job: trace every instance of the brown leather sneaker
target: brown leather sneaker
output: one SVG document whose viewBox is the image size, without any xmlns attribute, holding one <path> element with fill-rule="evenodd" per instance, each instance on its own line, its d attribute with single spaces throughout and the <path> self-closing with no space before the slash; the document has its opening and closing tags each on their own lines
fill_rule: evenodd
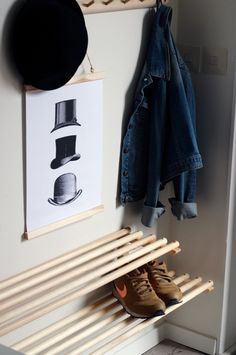
<svg viewBox="0 0 236 355">
<path fill-rule="evenodd" d="M 150 262 L 144 266 L 148 273 L 148 276 L 151 284 L 158 297 L 159 297 L 165 302 L 166 306 L 174 305 L 180 302 L 183 296 L 181 291 L 179 287 L 173 282 L 171 278 L 168 274 L 167 266 L 164 262 L 160 262 L 160 263 L 156 260 Z"/>
<path fill-rule="evenodd" d="M 143 318 L 148 318 L 163 315 L 166 308 L 164 302 L 157 296 L 150 283 L 148 279 L 148 275 L 146 271 L 142 269 L 137 269 L 117 279 L 113 283 L 113 294 L 119 301 L 127 312 L 134 317 Z"/>
</svg>

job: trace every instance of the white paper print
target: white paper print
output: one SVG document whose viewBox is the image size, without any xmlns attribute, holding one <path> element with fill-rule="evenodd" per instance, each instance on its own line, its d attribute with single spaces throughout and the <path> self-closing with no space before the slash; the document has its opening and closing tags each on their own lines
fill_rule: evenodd
<svg viewBox="0 0 236 355">
<path fill-rule="evenodd" d="M 102 104 L 103 100 L 102 93 L 102 80 L 68 85 L 56 90 L 42 92 L 38 91 L 27 91 L 26 96 L 26 188 L 26 223 L 28 232 L 44 226 L 89 210 L 102 204 L 102 114 Z"/>
</svg>

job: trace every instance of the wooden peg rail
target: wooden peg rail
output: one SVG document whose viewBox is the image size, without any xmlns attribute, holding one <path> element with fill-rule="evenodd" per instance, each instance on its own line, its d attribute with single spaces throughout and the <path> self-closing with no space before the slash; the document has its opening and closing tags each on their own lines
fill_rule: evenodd
<svg viewBox="0 0 236 355">
<path fill-rule="evenodd" d="M 100 13 L 105 12 L 121 11 L 126 10 L 145 8 L 150 8 L 156 6 L 156 0 L 78 0 L 79 4 L 84 14 Z M 168 3 L 168 0 L 163 0 L 163 3 Z"/>
<path fill-rule="evenodd" d="M 170 252 L 175 254 L 181 251 L 178 241 L 168 243 L 166 238 L 158 239 L 154 234 L 144 237 L 141 231 L 131 233 L 130 228 L 124 228 L 33 268 L 0 282 L 0 336 L 5 335 L 36 319 L 41 317 L 54 310 L 109 283 L 119 277 L 145 264 Z M 87 351 L 92 354 L 103 354 L 116 346 L 120 343 L 162 318 L 158 317 L 147 320 L 135 319 L 128 315 L 114 297 L 110 294 L 42 330 L 12 345 L 14 349 L 30 355 L 42 353 L 50 355 L 65 353 L 72 355 L 77 355 Z M 198 295 L 205 291 L 213 289 L 213 281 L 202 283 L 200 276 L 190 281 L 190 276 L 186 274 L 176 277 L 174 271 L 170 271 L 169 274 L 181 288 L 184 295 L 182 303 L 167 308 L 166 314 L 170 313 Z M 98 345 L 94 351 L 94 345 Z"/>
</svg>

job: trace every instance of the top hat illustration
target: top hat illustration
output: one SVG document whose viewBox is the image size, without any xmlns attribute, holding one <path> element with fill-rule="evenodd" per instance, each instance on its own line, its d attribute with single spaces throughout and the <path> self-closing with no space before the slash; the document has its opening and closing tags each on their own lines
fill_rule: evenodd
<svg viewBox="0 0 236 355">
<path fill-rule="evenodd" d="M 75 151 L 76 141 L 76 137 L 77 136 L 73 135 L 72 136 L 68 136 L 57 139 L 56 140 L 56 158 L 52 160 L 51 165 L 50 165 L 52 169 L 56 169 L 64 165 L 70 161 L 72 161 L 80 159 L 80 154 L 76 154 Z"/>
<path fill-rule="evenodd" d="M 11 18 L 9 15 L 8 48 L 9 56 L 16 72 L 18 73 L 23 84 L 31 85 L 42 90 L 52 90 L 60 87 L 66 84 L 73 76 L 82 62 L 87 51 L 88 41 L 88 37 L 84 17 L 81 8 L 76 0 L 17 0 L 11 10 Z"/>
<path fill-rule="evenodd" d="M 82 192 L 82 188 L 77 191 L 76 184 L 76 176 L 72 173 L 67 173 L 62 175 L 57 178 L 54 184 L 54 199 L 50 198 L 48 200 L 49 203 L 56 206 L 60 206 L 68 204 L 72 202 L 78 198 L 81 194 Z"/>
<path fill-rule="evenodd" d="M 77 122 L 76 115 L 76 100 L 74 99 L 69 99 L 71 100 L 67 100 L 56 103 L 55 108 L 55 127 L 52 129 L 51 133 L 56 130 L 60 128 L 72 125 L 82 126 Z"/>
</svg>

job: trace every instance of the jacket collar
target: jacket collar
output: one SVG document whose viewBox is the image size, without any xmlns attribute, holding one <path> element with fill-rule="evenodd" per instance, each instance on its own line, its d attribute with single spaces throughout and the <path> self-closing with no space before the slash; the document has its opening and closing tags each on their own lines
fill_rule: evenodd
<svg viewBox="0 0 236 355">
<path fill-rule="evenodd" d="M 170 81 L 170 55 L 169 51 L 168 38 L 170 38 L 170 27 L 172 15 L 172 9 L 162 4 L 155 14 L 155 16 L 151 36 L 147 58 L 146 67 L 148 72 L 153 76 L 162 78 Z"/>
</svg>

